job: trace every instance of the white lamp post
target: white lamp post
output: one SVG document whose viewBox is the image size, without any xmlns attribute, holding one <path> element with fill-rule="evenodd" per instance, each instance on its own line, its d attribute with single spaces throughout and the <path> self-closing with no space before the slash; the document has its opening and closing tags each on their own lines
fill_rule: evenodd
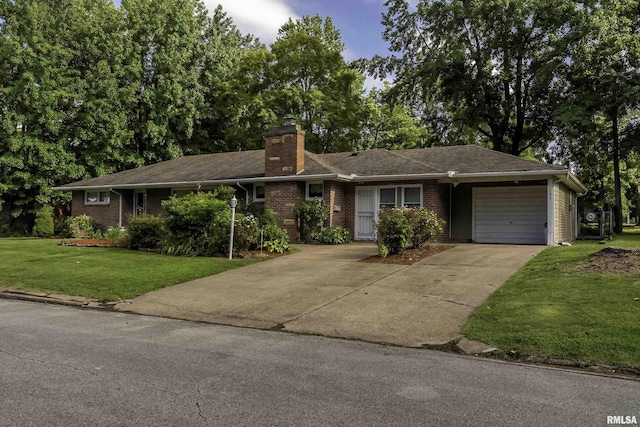
<svg viewBox="0 0 640 427">
<path fill-rule="evenodd" d="M 230 205 L 232 209 L 231 217 L 230 232 L 230 238 L 229 257 L 228 255 L 229 260 L 231 260 L 233 256 L 233 245 L 234 233 L 235 211 L 238 202 L 234 194 L 231 200 L 230 201 Z"/>
</svg>

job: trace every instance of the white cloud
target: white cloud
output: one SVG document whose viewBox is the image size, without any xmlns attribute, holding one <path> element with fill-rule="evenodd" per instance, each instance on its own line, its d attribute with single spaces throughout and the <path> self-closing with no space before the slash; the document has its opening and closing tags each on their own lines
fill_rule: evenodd
<svg viewBox="0 0 640 427">
<path fill-rule="evenodd" d="M 243 33 L 250 33 L 260 38 L 263 43 L 269 44 L 275 41 L 279 29 L 289 18 L 298 19 L 299 17 L 287 3 L 285 0 L 204 0 L 205 5 L 209 11 L 214 11 L 218 4 L 222 5 L 223 9 L 228 15 L 232 17 L 235 24 Z"/>
</svg>

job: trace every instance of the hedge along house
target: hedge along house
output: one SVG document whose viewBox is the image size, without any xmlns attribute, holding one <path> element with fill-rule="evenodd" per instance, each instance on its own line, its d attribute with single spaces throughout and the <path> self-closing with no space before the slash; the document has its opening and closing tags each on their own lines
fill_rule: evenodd
<svg viewBox="0 0 640 427">
<path fill-rule="evenodd" d="M 188 156 L 134 169 L 56 187 L 57 191 L 72 191 L 71 215 L 87 214 L 105 226 L 126 226 L 128 218 L 144 213 L 162 215 L 161 201 L 175 194 L 226 185 L 235 187 L 238 198 L 258 203 L 272 210 L 280 226 L 286 229 L 294 241 L 299 240 L 295 210 L 302 201 L 322 199 L 330 209 L 329 225 L 340 225 L 349 229 L 355 240 L 375 240 L 375 223 L 381 208 L 426 206 L 448 222 L 443 236 L 446 240 L 464 242 L 526 244 L 551 244 L 574 240 L 577 234 L 577 196 L 587 189 L 566 169 L 470 145 L 392 151 L 384 149 L 328 154 L 314 154 L 304 150 L 304 133 L 298 125 L 291 124 L 272 129 L 265 135 L 265 150 L 260 150 Z"/>
</svg>

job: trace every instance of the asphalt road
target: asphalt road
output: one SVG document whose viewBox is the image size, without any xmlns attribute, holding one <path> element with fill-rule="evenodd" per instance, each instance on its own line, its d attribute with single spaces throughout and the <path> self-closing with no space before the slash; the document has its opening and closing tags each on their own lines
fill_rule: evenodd
<svg viewBox="0 0 640 427">
<path fill-rule="evenodd" d="M 212 325 L 118 313 L 85 310 L 42 304 L 0 300 L 0 425 L 168 425 L 179 426 L 202 425 L 367 425 L 551 425 L 574 426 L 607 425 L 607 417 L 616 415 L 640 417 L 640 382 L 548 368 L 511 364 L 423 350 L 401 348 L 326 338 Z"/>
</svg>

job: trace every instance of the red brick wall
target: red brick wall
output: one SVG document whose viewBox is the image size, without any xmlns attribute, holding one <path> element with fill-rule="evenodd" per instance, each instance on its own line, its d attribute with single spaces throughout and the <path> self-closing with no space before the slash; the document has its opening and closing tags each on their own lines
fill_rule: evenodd
<svg viewBox="0 0 640 427">
<path fill-rule="evenodd" d="M 444 232 L 441 234 L 439 240 L 443 241 L 448 238 L 449 204 L 449 199 L 448 184 L 439 184 L 433 180 L 425 181 L 381 181 L 369 182 L 358 184 L 349 183 L 344 185 L 344 199 L 343 214 L 345 227 L 351 230 L 353 236 L 355 229 L 355 188 L 361 186 L 395 186 L 400 187 L 409 185 L 422 184 L 423 189 L 423 207 L 433 210 L 441 219 L 447 221 Z"/>
<path fill-rule="evenodd" d="M 332 181 L 325 181 L 324 186 L 324 202 L 329 208 L 329 214 L 328 225 L 332 226 L 336 225 L 346 227 L 346 213 L 345 185 L 344 183 Z"/>
<path fill-rule="evenodd" d="M 102 226 L 118 226 L 119 218 L 119 195 L 111 191 L 110 202 L 108 205 L 85 205 L 84 200 L 85 191 L 72 191 L 71 216 L 79 216 L 85 214 L 91 217 Z M 123 226 L 127 224 L 129 214 L 132 212 L 133 200 L 133 193 L 128 190 L 121 190 L 117 192 L 122 194 L 122 218 Z"/>
<path fill-rule="evenodd" d="M 304 138 L 305 132 L 301 130 L 299 125 L 292 125 L 271 129 L 265 136 L 265 176 L 279 176 L 296 175 L 304 169 Z"/>
<path fill-rule="evenodd" d="M 278 226 L 285 229 L 289 234 L 291 241 L 295 242 L 299 241 L 299 233 L 297 221 L 294 212 L 296 208 L 301 202 L 305 200 L 305 182 L 279 182 L 277 183 L 266 183 L 265 194 L 265 207 L 271 209 L 276 217 Z"/>
<path fill-rule="evenodd" d="M 156 189 L 147 189 L 147 213 L 153 215 L 159 216 L 164 215 L 164 211 L 161 205 L 161 202 L 168 199 L 171 195 L 171 190 L 168 188 L 160 188 Z"/>
<path fill-rule="evenodd" d="M 85 205 L 84 200 L 84 191 L 74 191 L 72 196 L 71 211 L 71 216 L 77 216 L 85 214 L 96 220 L 99 224 L 107 227 L 112 226 L 118 226 L 119 216 L 119 195 L 112 191 L 109 205 Z M 147 213 L 154 215 L 163 215 L 164 213 L 160 202 L 169 198 L 171 194 L 171 190 L 167 188 L 160 189 L 151 189 L 147 190 Z M 122 220 L 123 226 L 126 226 L 130 218 L 133 214 L 134 198 L 134 192 L 131 190 L 118 190 L 118 193 L 122 194 Z"/>
</svg>

